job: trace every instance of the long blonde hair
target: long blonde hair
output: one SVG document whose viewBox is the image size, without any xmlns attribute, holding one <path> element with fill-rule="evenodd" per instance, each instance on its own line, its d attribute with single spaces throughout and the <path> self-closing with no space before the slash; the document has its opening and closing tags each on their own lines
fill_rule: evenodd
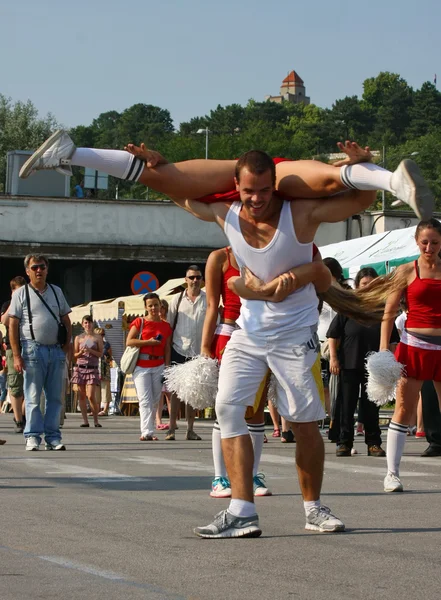
<svg viewBox="0 0 441 600">
<path fill-rule="evenodd" d="M 386 301 L 389 295 L 400 290 L 404 290 L 407 285 L 407 275 L 401 270 L 396 270 L 391 273 L 374 279 L 369 285 L 354 290 L 344 289 L 337 284 L 332 284 L 328 291 L 319 294 L 319 298 L 329 304 L 333 310 L 359 322 L 364 325 L 371 325 L 382 321 Z"/>
</svg>

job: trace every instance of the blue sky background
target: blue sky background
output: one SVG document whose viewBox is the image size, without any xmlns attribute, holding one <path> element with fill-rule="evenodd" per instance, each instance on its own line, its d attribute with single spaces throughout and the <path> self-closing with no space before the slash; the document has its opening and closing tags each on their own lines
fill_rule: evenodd
<svg viewBox="0 0 441 600">
<path fill-rule="evenodd" d="M 436 74 L 441 86 L 441 0 L 373 0 L 364 3 L 353 0 L 311 1 L 282 0 L 273 2 L 258 0 L 160 0 L 156 3 L 145 0 L 77 0 L 68 4 L 59 0 L 49 0 L 39 3 L 34 0 L 2 0 L 0 4 L 0 92 L 14 100 L 32 100 L 42 116 L 51 111 L 64 126 L 87 125 L 99 114 L 109 110 L 121 111 L 139 101 L 169 109 L 176 127 L 182 121 L 206 114 L 219 104 L 246 103 L 251 97 L 261 102 L 267 94 L 278 95 L 281 80 L 294 68 L 303 79 L 312 102 L 323 107 L 330 107 L 334 100 L 349 95 L 362 95 L 362 81 L 383 71 L 397 72 L 416 89 Z"/>
</svg>

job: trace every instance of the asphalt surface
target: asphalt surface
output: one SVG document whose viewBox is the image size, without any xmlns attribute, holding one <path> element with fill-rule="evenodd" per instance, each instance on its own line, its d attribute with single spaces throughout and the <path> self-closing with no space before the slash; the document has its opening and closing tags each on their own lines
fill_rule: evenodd
<svg viewBox="0 0 441 600">
<path fill-rule="evenodd" d="M 294 469 L 294 444 L 281 444 L 268 427 L 261 468 L 274 495 L 256 499 L 263 535 L 257 539 L 201 540 L 191 533 L 194 526 L 210 523 L 214 514 L 228 505 L 228 501 L 209 498 L 212 471 L 211 448 L 211 421 L 201 421 L 195 429 L 204 437 L 202 442 L 185 442 L 185 422 L 181 422 L 176 442 L 165 442 L 161 431 L 159 442 L 139 442 L 138 419 L 112 416 L 102 420 L 103 429 L 79 429 L 79 415 L 68 415 L 63 432 L 67 452 L 25 452 L 23 438 L 13 432 L 11 414 L 0 416 L 0 437 L 8 442 L 0 448 L 1 478 L 0 600 L 37 599 L 77 600 L 164 599 L 299 599 L 316 600 L 421 598 L 438 600 L 441 581 L 441 458 L 420 459 L 426 440 L 408 439 L 402 466 L 403 494 L 384 494 L 382 484 L 386 466 L 385 459 L 367 457 L 363 441 L 356 440 L 357 456 L 336 459 L 334 445 L 326 441 L 326 464 L 322 500 L 346 523 L 346 533 L 323 534 L 304 531 L 303 506 Z"/>
</svg>

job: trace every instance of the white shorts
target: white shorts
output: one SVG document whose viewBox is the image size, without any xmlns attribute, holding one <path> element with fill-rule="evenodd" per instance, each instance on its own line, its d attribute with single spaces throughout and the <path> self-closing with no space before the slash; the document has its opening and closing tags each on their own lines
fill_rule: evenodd
<svg viewBox="0 0 441 600">
<path fill-rule="evenodd" d="M 320 346 L 315 326 L 288 331 L 275 335 L 253 334 L 247 333 L 241 329 L 234 331 L 223 355 L 219 377 L 219 388 L 215 404 L 235 404 L 245 406 L 253 406 L 257 391 L 268 369 L 272 371 L 276 379 L 277 407 L 281 416 L 291 422 L 311 422 L 323 419 L 325 415 L 323 408 L 324 393 L 321 375 Z"/>
</svg>

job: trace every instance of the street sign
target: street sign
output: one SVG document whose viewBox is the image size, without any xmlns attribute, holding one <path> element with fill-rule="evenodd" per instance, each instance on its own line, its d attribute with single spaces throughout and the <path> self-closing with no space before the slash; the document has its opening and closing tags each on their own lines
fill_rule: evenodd
<svg viewBox="0 0 441 600">
<path fill-rule="evenodd" d="M 141 271 L 134 276 L 131 281 L 131 289 L 133 294 L 145 294 L 154 291 L 159 288 L 159 282 L 156 276 L 152 273 L 148 271 Z"/>
</svg>

